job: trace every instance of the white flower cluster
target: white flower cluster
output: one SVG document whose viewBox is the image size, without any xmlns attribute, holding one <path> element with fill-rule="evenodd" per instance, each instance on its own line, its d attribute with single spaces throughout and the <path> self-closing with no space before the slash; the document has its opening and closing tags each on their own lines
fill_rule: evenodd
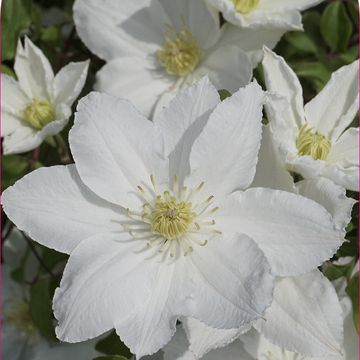
<svg viewBox="0 0 360 360">
<path fill-rule="evenodd" d="M 358 128 L 349 128 L 358 108 L 358 61 L 339 69 L 320 93 L 304 106 L 300 81 L 282 58 L 271 51 L 286 30 L 301 28 L 301 11 L 322 1 L 316 0 L 78 0 L 74 4 L 74 18 L 79 35 L 87 47 L 107 62 L 97 74 L 95 90 L 79 101 L 69 139 L 74 164 L 40 168 L 27 175 L 2 193 L 3 210 L 16 227 L 41 244 L 70 256 L 53 301 L 54 314 L 58 322 L 56 334 L 60 340 L 72 343 L 94 338 L 112 329 L 139 359 L 162 350 L 165 360 L 246 360 L 355 359 L 351 309 L 344 291 L 337 291 L 317 267 L 333 256 L 344 241 L 346 227 L 350 220 L 354 200 L 346 196 L 346 190 L 358 191 Z M 25 37 L 25 45 L 19 40 L 15 65 L 18 81 L 3 74 L 2 134 L 5 154 L 25 152 L 38 147 L 45 138 L 61 132 L 71 115 L 71 106 L 83 88 L 89 63 L 70 63 L 55 76 L 47 59 L 29 39 Z M 262 61 L 267 89 L 262 89 L 252 77 L 253 68 Z M 220 102 L 219 89 L 229 90 L 233 95 Z M 228 22 L 220 27 L 218 10 Z M 294 182 L 293 173 L 301 175 L 303 180 Z M 269 123 L 263 124 L 263 106 Z M 344 322 L 346 338 L 353 340 L 344 346 Z"/>
</svg>

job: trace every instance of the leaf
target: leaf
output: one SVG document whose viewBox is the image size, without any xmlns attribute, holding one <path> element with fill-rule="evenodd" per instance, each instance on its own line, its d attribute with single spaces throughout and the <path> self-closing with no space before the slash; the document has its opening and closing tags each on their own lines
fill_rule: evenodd
<svg viewBox="0 0 360 360">
<path fill-rule="evenodd" d="M 28 168 L 28 163 L 25 157 L 18 155 L 9 155 L 3 157 L 2 162 L 2 188 L 3 190 L 12 185 L 20 178 L 25 174 Z"/>
<path fill-rule="evenodd" d="M 336 255 L 339 257 L 350 256 L 357 256 L 358 252 L 358 239 L 357 235 L 351 236 L 347 235 L 346 239 L 347 241 L 342 244 Z"/>
<path fill-rule="evenodd" d="M 331 76 L 331 72 L 322 64 L 318 62 L 314 63 L 315 62 L 305 62 L 301 63 L 297 63 L 293 64 L 293 67 L 296 73 L 299 77 L 301 77 L 320 80 L 323 84 L 327 83 Z"/>
<path fill-rule="evenodd" d="M 359 275 L 357 272 L 351 279 L 348 284 L 346 290 L 347 293 L 351 299 L 352 303 L 354 324 L 357 331 L 359 330 L 358 327 L 358 319 L 359 305 L 358 307 L 359 301 Z"/>
<path fill-rule="evenodd" d="M 352 32 L 353 28 L 351 21 L 346 11 L 345 5 L 339 1 L 334 1 L 327 5 L 325 9 L 321 18 L 321 23 L 320 25 L 321 33 L 325 41 L 332 51 L 344 51 L 347 49 Z"/>
<path fill-rule="evenodd" d="M 61 253 L 49 248 L 43 247 L 42 248 L 42 259 L 44 263 L 47 267 L 51 269 L 56 265 L 61 262 L 66 262 L 69 256 L 65 254 Z"/>
<path fill-rule="evenodd" d="M 14 78 L 16 78 L 15 72 L 8 66 L 4 64 L 1 64 L 1 72 L 10 76 Z"/>
<path fill-rule="evenodd" d="M 301 52 L 305 53 L 316 54 L 318 50 L 316 45 L 312 40 L 306 33 L 300 32 L 291 32 L 286 35 L 285 38 L 294 48 Z"/>
<path fill-rule="evenodd" d="M 330 262 L 325 263 L 323 267 L 323 272 L 326 277 L 331 281 L 335 280 L 341 277 L 348 277 L 351 273 L 353 269 L 355 264 L 355 260 L 352 260 L 349 264 L 343 265 L 336 265 Z"/>
<path fill-rule="evenodd" d="M 231 97 L 231 94 L 228 90 L 224 89 L 220 89 L 222 90 L 218 90 L 219 96 L 220 96 L 220 100 L 222 101 L 228 97 Z"/>
<path fill-rule="evenodd" d="M 107 355 L 120 355 L 125 356 L 131 358 L 132 354 L 123 342 L 122 343 L 120 339 L 114 330 L 113 332 L 112 330 L 111 334 L 106 337 L 107 338 L 102 339 L 96 344 L 95 349 L 98 351 Z"/>
<path fill-rule="evenodd" d="M 43 31 L 41 35 L 41 40 L 47 44 L 51 46 L 56 46 L 60 44 L 62 39 L 61 38 L 61 32 L 59 27 L 54 26 L 50 26 L 43 30 Z"/>
<path fill-rule="evenodd" d="M 129 359 L 123 356 L 99 356 L 101 357 L 97 357 L 92 360 L 129 360 Z"/>
<path fill-rule="evenodd" d="M 2 35 L 3 33 L 2 41 L 2 60 L 10 60 L 15 57 L 17 41 L 21 31 L 27 28 L 31 25 L 31 0 L 3 0 L 2 9 Z"/>
<path fill-rule="evenodd" d="M 49 279 L 43 279 L 31 286 L 30 291 L 30 312 L 34 323 L 39 330 L 42 335 L 47 338 L 51 340 L 56 341 L 55 331 L 53 324 L 52 303 L 50 297 L 49 283 Z"/>
</svg>

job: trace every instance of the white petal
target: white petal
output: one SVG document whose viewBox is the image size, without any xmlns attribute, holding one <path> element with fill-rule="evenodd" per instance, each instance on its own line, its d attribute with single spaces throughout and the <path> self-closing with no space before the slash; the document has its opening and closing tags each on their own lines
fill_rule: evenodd
<svg viewBox="0 0 360 360">
<path fill-rule="evenodd" d="M 60 70 L 55 77 L 53 84 L 53 90 L 54 102 L 58 104 L 61 103 L 65 103 L 70 107 L 79 95 L 85 83 L 87 75 L 89 64 L 89 60 L 86 61 L 74 63 L 72 62 L 67 65 Z"/>
<path fill-rule="evenodd" d="M 162 150 L 162 139 L 156 130 L 154 124 L 145 118 L 127 101 L 107 95 L 93 92 L 80 101 L 75 116 L 75 122 L 69 136 L 70 145 L 80 176 L 86 185 L 98 195 L 111 202 L 127 207 L 137 206 L 141 203 L 137 193 L 137 186 L 144 182 L 150 184 L 150 173 L 162 181 L 162 167 L 165 162 L 161 156 Z"/>
<path fill-rule="evenodd" d="M 68 254 L 76 247 L 79 242 L 93 234 L 108 232 L 122 229 L 118 221 L 122 219 L 121 210 L 103 201 L 85 187 L 81 181 L 73 164 L 68 166 L 57 166 L 49 168 L 41 168 L 31 173 L 20 180 L 13 186 L 4 191 L 2 197 L 3 208 L 10 220 L 14 222 L 18 228 L 26 233 L 32 238 L 46 246 Z"/>
<path fill-rule="evenodd" d="M 163 39 L 163 33 L 166 24 L 170 24 L 169 18 L 166 15 L 160 4 L 157 0 L 139 0 L 135 1 L 129 0 L 107 0 L 103 3 L 96 0 L 77 0 L 74 5 L 74 19 L 77 31 L 80 37 L 87 47 L 94 53 L 101 58 L 108 61 L 125 55 L 142 55 L 154 53 L 162 43 Z"/>
<path fill-rule="evenodd" d="M 195 79 L 199 79 L 206 74 L 217 89 L 226 89 L 232 93 L 236 91 L 241 87 L 249 84 L 252 77 L 252 66 L 250 59 L 242 49 L 238 46 L 225 45 L 227 46 L 215 47 L 208 55 L 191 76 Z"/>
<path fill-rule="evenodd" d="M 348 190 L 359 191 L 359 166 L 354 166 L 345 168 L 340 165 L 336 164 L 334 165 L 328 165 L 322 170 L 321 175 L 328 178 L 337 184 L 343 187 Z"/>
<path fill-rule="evenodd" d="M 250 185 L 254 177 L 261 137 L 262 106 L 264 99 L 264 95 L 259 85 L 255 81 L 220 103 L 211 115 L 204 129 L 194 143 L 190 155 L 191 177 L 190 181 L 198 183 L 204 180 L 214 194 L 226 194 L 238 189 L 243 189 Z"/>
<path fill-rule="evenodd" d="M 1 137 L 5 137 L 10 135 L 15 132 L 19 128 L 24 126 L 24 125 L 21 119 L 17 116 L 11 114 L 6 111 L 1 112 Z"/>
<path fill-rule="evenodd" d="M 358 150 L 359 132 L 359 128 L 348 128 L 332 146 L 331 150 L 326 160 L 331 163 L 336 163 L 344 167 L 359 166 Z"/>
<path fill-rule="evenodd" d="M 334 288 L 328 280 L 323 276 L 318 269 L 308 274 L 300 276 L 278 279 L 275 286 L 273 303 L 266 313 L 265 320 L 259 320 L 256 327 L 265 337 L 273 343 L 288 350 L 293 351 L 309 356 L 328 356 L 340 355 L 343 339 L 342 320 L 342 310 Z"/>
<path fill-rule="evenodd" d="M 220 36 L 220 31 L 219 20 L 214 18 L 206 5 L 205 1 L 181 0 L 159 0 L 162 6 L 176 30 L 180 31 L 185 25 L 190 31 L 195 38 L 202 49 L 206 49 L 213 45 Z"/>
<path fill-rule="evenodd" d="M 326 166 L 326 162 L 322 160 L 314 160 L 310 155 L 302 156 L 298 156 L 291 154 L 287 159 L 287 167 L 289 171 L 296 172 L 300 174 L 305 178 L 313 178 L 321 175 L 323 171 Z"/>
<path fill-rule="evenodd" d="M 359 336 L 357 332 L 354 324 L 353 315 L 353 311 L 350 297 L 345 297 L 340 300 L 343 309 L 344 317 L 344 342 L 345 360 L 358 360 L 359 344 Z"/>
<path fill-rule="evenodd" d="M 20 87 L 19 83 L 15 79 L 8 75 L 1 73 L 1 80 L 2 102 L 2 111 L 6 110 L 5 111 L 13 115 L 19 115 L 26 107 L 29 104 L 30 100 Z M 1 134 L 4 135 L 4 133 Z"/>
<path fill-rule="evenodd" d="M 232 45 L 238 46 L 251 57 L 254 68 L 260 60 L 261 62 L 263 55 L 263 47 L 264 45 L 271 49 L 274 48 L 284 33 L 286 29 L 263 27 L 255 29 L 247 28 L 240 28 L 229 23 L 226 23 L 222 28 L 222 35 L 217 46 Z"/>
<path fill-rule="evenodd" d="M 18 40 L 17 51 L 15 59 L 14 69 L 18 78 L 21 89 L 24 91 L 29 98 L 42 99 L 49 99 L 49 95 L 51 92 L 51 84 L 54 78 L 54 73 L 48 60 L 40 49 L 33 44 L 26 36 L 24 47 L 22 46 L 21 39 Z"/>
<path fill-rule="evenodd" d="M 342 232 L 336 229 L 331 215 L 321 206 L 313 201 L 298 195 L 282 191 L 260 188 L 253 188 L 243 192 L 236 192 L 228 196 L 221 205 L 217 219 L 219 228 L 223 231 L 241 231 L 255 240 L 264 252 L 275 274 L 280 276 L 295 275 L 310 271 L 332 256 L 343 241 Z"/>
<path fill-rule="evenodd" d="M 201 358 L 210 351 L 216 349 L 225 347 L 236 340 L 240 335 L 247 331 L 251 328 L 250 324 L 239 328 L 231 329 L 218 329 L 212 328 L 199 321 L 195 319 L 190 318 L 182 319 L 182 321 L 189 343 L 189 349 L 195 356 L 195 358 Z"/>
<path fill-rule="evenodd" d="M 262 187 L 294 192 L 295 188 L 293 179 L 289 172 L 286 169 L 285 164 L 281 159 L 268 125 L 264 125 L 262 135 L 261 145 L 259 153 L 255 176 L 253 181 L 250 187 Z"/>
<path fill-rule="evenodd" d="M 304 120 L 302 89 L 301 85 L 295 73 L 287 64 L 283 58 L 277 55 L 268 48 L 264 47 L 264 56 L 262 64 L 264 72 L 266 87 L 268 91 L 286 99 L 289 107 L 280 113 L 275 113 L 275 118 L 270 118 L 270 121 L 287 123 L 292 127 L 296 127 L 300 128 Z"/>
<path fill-rule="evenodd" d="M 173 100 L 158 115 L 154 120 L 155 123 L 159 128 L 163 136 L 165 144 L 165 152 L 168 157 L 169 154 L 170 168 L 170 178 L 177 174 L 181 182 L 190 173 L 189 156 L 193 143 L 202 130 L 208 119 L 211 112 L 220 102 L 220 98 L 218 92 L 206 76 L 190 87 L 178 92 Z"/>
<path fill-rule="evenodd" d="M 307 121 L 321 133 L 327 137 L 335 141 L 345 129 L 353 120 L 357 112 L 358 108 L 358 60 L 351 64 L 344 66 L 332 74 L 331 79 L 320 93 L 313 99 L 305 105 L 305 113 Z"/>
<path fill-rule="evenodd" d="M 296 10 L 302 11 L 315 6 L 320 3 L 324 1 L 325 0 L 298 0 L 294 1 L 284 0 L 262 0 L 261 5 L 261 9 L 263 10 L 274 11 L 276 8 L 276 11 L 281 10 L 281 11 Z"/>
<path fill-rule="evenodd" d="M 155 62 L 152 60 L 150 61 L 138 56 L 132 57 L 123 57 L 111 61 L 104 66 L 97 74 L 97 81 L 95 85 L 96 90 L 110 94 L 119 97 L 125 98 L 131 101 L 146 117 L 151 118 L 155 107 L 160 97 L 166 92 L 171 90 L 175 83 L 175 77 L 168 75 L 162 67 L 151 65 Z"/>
<path fill-rule="evenodd" d="M 269 266 L 262 252 L 250 238 L 245 235 L 231 233 L 230 235 L 217 236 L 209 239 L 208 244 L 202 248 L 194 250 L 189 257 L 186 266 L 188 273 L 194 284 L 193 298 L 197 300 L 192 302 L 191 307 L 182 315 L 197 319 L 212 327 L 226 329 L 238 328 L 248 324 L 261 317 L 263 313 L 272 301 L 273 279 Z"/>
<path fill-rule="evenodd" d="M 346 197 L 346 192 L 344 188 L 325 178 L 316 178 L 318 179 L 305 180 L 301 181 L 296 184 L 299 194 L 300 194 L 317 202 L 323 206 L 333 217 L 335 223 L 338 228 L 345 231 L 345 228 L 351 219 L 351 210 L 356 201 L 353 199 Z"/>
</svg>

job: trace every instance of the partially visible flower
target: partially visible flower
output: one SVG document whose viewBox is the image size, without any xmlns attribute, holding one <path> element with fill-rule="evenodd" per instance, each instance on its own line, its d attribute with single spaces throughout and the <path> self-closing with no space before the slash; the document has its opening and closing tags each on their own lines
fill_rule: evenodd
<svg viewBox="0 0 360 360">
<path fill-rule="evenodd" d="M 30 309 L 30 297 L 29 286 L 15 281 L 10 276 L 12 271 L 16 270 L 22 260 L 26 259 L 24 269 L 24 275 L 25 279 L 30 281 L 36 274 L 38 270 L 38 264 L 35 258 L 31 253 L 26 256 L 26 243 L 18 230 L 14 228 L 3 246 L 2 287 L 2 355 L 5 360 L 56 360 L 71 359 L 86 360 L 94 358 L 98 353 L 95 349 L 95 341 L 90 341 L 79 344 L 63 344 L 56 342 L 51 343 L 41 335 L 33 320 Z"/>
<path fill-rule="evenodd" d="M 333 73 L 331 79 L 320 93 L 303 107 L 302 89 L 299 81 L 292 69 L 288 66 L 282 57 L 265 48 L 263 64 L 266 86 L 270 93 L 266 106 L 266 110 L 272 132 L 283 159 L 288 169 L 299 173 L 305 178 L 325 177 L 350 190 L 358 191 L 358 173 L 359 169 L 358 148 L 358 142 L 359 128 L 349 127 L 358 111 L 358 61 L 343 67 Z"/>
<path fill-rule="evenodd" d="M 1 136 L 4 137 L 3 150 L 5 155 L 25 152 L 38 147 L 46 137 L 58 134 L 65 126 L 71 114 L 71 106 L 81 91 L 86 79 L 89 62 L 70 63 L 59 71 L 55 77 L 48 60 L 40 49 L 33 44 L 26 36 L 24 47 L 19 38 L 14 68 L 18 81 L 5 74 L 1 74 L 2 92 L 2 113 Z"/>
<path fill-rule="evenodd" d="M 262 57 L 261 51 L 263 44 L 273 48 L 285 31 L 276 29 L 241 30 L 229 24 L 220 29 L 219 21 L 208 9 L 203 0 L 110 0 L 106 1 L 88 0 L 76 0 L 74 7 L 74 19 L 78 33 L 88 48 L 107 63 L 97 74 L 95 89 L 116 96 L 128 99 L 148 117 L 152 116 L 157 105 L 161 108 L 168 103 L 177 90 L 187 87 L 207 74 L 217 89 L 225 89 L 232 92 L 249 83 L 252 76 L 252 69 Z"/>
<path fill-rule="evenodd" d="M 2 198 L 4 210 L 12 221 L 37 241 L 71 255 L 54 298 L 54 313 L 59 322 L 56 335 L 64 341 L 75 342 L 95 337 L 113 328 L 137 357 L 154 353 L 169 342 L 175 331 L 177 318 L 182 316 L 195 318 L 217 328 L 246 328 L 255 320 L 261 318 L 272 300 L 273 275 L 288 276 L 306 273 L 331 257 L 343 241 L 343 232 L 337 228 L 330 213 L 319 204 L 296 194 L 263 188 L 247 189 L 254 177 L 261 136 L 262 107 L 264 94 L 256 81 L 221 102 L 217 91 L 206 77 L 177 95 L 154 122 L 147 120 L 128 101 L 103 94 L 91 93 L 80 102 L 70 134 L 70 145 L 76 164 L 36 170 L 5 191 Z"/>
<path fill-rule="evenodd" d="M 288 30 L 302 30 L 301 14 L 300 12 L 321 3 L 324 0 L 205 0 L 212 6 L 221 11 L 226 20 L 235 25 L 242 27 L 256 28 L 260 26 L 270 29 L 275 28 L 282 28 Z"/>
</svg>

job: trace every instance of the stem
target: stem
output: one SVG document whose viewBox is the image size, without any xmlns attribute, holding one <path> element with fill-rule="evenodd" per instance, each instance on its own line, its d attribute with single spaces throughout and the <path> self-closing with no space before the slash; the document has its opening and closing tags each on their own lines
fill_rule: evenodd
<svg viewBox="0 0 360 360">
<path fill-rule="evenodd" d="M 68 148 L 65 142 L 60 134 L 58 134 L 54 136 L 56 142 L 58 146 L 57 147 L 61 162 L 64 164 L 68 164 L 72 162 L 72 159 Z"/>
</svg>

